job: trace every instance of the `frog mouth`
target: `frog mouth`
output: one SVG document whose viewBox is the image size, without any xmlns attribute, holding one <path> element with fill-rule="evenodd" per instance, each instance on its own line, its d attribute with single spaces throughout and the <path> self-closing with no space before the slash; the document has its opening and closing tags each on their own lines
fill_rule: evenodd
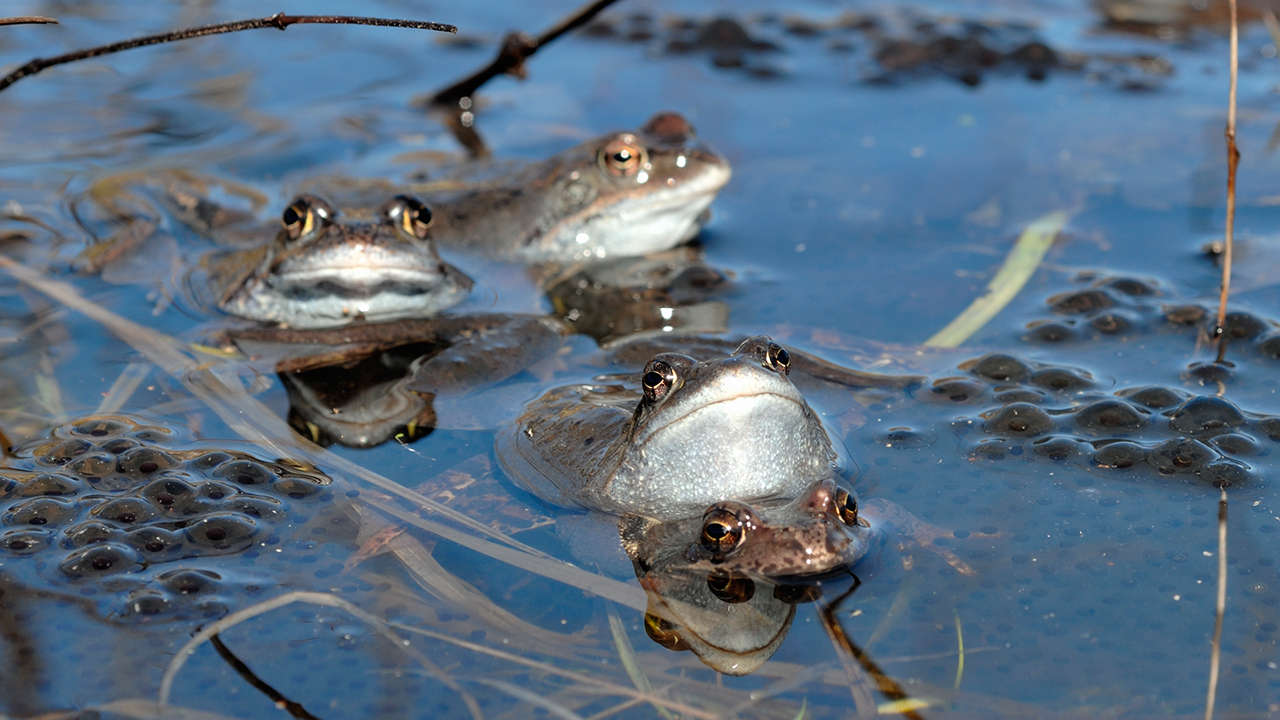
<svg viewBox="0 0 1280 720">
<path fill-rule="evenodd" d="M 661 445 L 668 435 L 684 430 L 701 436 L 701 442 L 711 442 L 718 435 L 736 431 L 741 433 L 732 439 L 735 443 L 745 438 L 771 433 L 760 433 L 764 423 L 784 423 L 789 427 L 799 424 L 807 424 L 811 415 L 804 400 L 795 392 L 768 390 L 745 390 L 714 398 L 687 408 L 680 408 L 674 416 L 665 418 L 660 426 L 647 431 L 637 438 L 638 443 L 647 446 Z M 788 433 L 772 433 L 777 435 L 776 441 L 782 441 Z"/>
<path fill-rule="evenodd" d="M 388 293 L 407 295 L 419 295 L 438 291 L 454 285 L 446 274 L 435 270 L 407 267 L 321 267 L 273 275 L 271 284 L 283 293 L 299 299 L 325 296 L 349 298 L 353 299 Z"/>
</svg>

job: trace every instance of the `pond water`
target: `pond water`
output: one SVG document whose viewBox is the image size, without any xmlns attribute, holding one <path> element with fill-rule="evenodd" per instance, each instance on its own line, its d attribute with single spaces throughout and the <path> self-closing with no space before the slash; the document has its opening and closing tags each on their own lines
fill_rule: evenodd
<svg viewBox="0 0 1280 720">
<path fill-rule="evenodd" d="M 1280 372 L 1280 238 L 1276 234 L 1279 59 L 1267 27 L 1252 14 L 1241 35 L 1239 267 L 1228 369 L 1213 365 L 1200 314 L 1216 310 L 1218 268 L 1202 249 L 1223 233 L 1227 43 L 1217 20 L 1226 4 L 1037 2 L 622 2 L 586 31 L 560 39 L 528 62 L 529 79 L 496 78 L 478 95 L 475 126 L 500 164 L 540 159 L 608 131 L 637 127 L 659 109 L 680 111 L 734 168 L 698 241 L 706 263 L 731 280 L 721 292 L 731 336 L 765 333 L 792 347 L 853 368 L 926 375 L 907 390 L 827 392 L 811 400 L 858 466 L 853 484 L 863 501 L 889 500 L 942 533 L 919 544 L 892 528 L 853 570 L 861 584 L 832 611 L 865 662 L 851 661 L 825 630 L 818 601 L 784 606 L 791 629 L 757 672 L 734 678 L 651 642 L 644 628 L 645 597 L 626 562 L 585 550 L 568 514 L 512 486 L 493 460 L 494 431 L 549 387 L 588 380 L 603 365 L 595 342 L 583 337 L 477 397 L 436 398 L 438 427 L 367 449 L 309 446 L 268 421 L 289 415 L 290 392 L 267 366 L 192 351 L 200 367 L 173 374 L 106 327 L 8 275 L 0 275 L 0 428 L 18 451 L 9 466 L 36 468 L 51 428 L 106 408 L 173 431 L 132 439 L 187 469 L 189 487 L 248 472 L 193 459 L 223 449 L 256 467 L 331 477 L 332 486 L 273 485 L 253 505 L 198 505 L 220 524 L 208 556 L 171 563 L 148 548 L 136 568 L 97 575 L 93 556 L 76 545 L 0 547 L 0 715 L 14 717 L 281 717 L 283 710 L 205 643 L 178 672 L 168 710 L 151 706 L 171 658 L 203 624 L 290 590 L 328 592 L 396 625 L 407 651 L 341 608 L 292 604 L 225 630 L 220 639 L 264 681 L 317 717 L 689 716 L 844 717 L 895 712 L 864 672 L 872 664 L 909 699 L 918 717 L 1199 717 L 1209 676 L 1218 557 L 1216 481 L 1229 480 L 1229 558 L 1218 716 L 1257 717 L 1280 713 L 1276 486 Z M 456 39 L 391 28 L 300 26 L 198 39 L 55 68 L 0 92 L 0 233 L 7 253 L 113 314 L 185 342 L 204 342 L 226 319 L 185 298 L 181 266 L 199 242 L 162 214 L 160 242 L 99 276 L 69 269 L 85 245 L 121 231 L 104 209 L 127 179 L 183 171 L 237 183 L 265 198 L 260 217 L 275 217 L 299 189 L 351 177 L 405 185 L 464 157 L 453 135 L 412 101 L 484 65 L 507 30 L 539 31 L 574 9 L 574 2 L 443 4 L 389 0 L 360 4 L 360 14 L 456 23 Z M 257 3 L 19 2 L 5 12 L 57 16 L 61 25 L 0 27 L 0 66 L 163 30 L 257 16 Z M 1025 225 L 1055 210 L 1070 214 L 1066 228 L 1014 302 L 956 350 L 920 347 L 984 290 Z M 552 312 L 524 271 L 445 254 L 479 279 L 467 311 Z M 528 551 L 511 551 L 369 482 L 375 473 L 517 538 Z M 70 490 L 55 510 L 89 534 L 105 511 Z M 3 484 L 4 524 L 31 532 Z M 275 11 L 355 13 L 346 3 L 321 2 Z M 162 512 L 175 500 L 163 488 L 132 512 Z M 230 404 L 217 382 L 245 388 L 256 405 Z M 824 602 L 853 587 L 848 576 L 822 583 Z"/>
</svg>

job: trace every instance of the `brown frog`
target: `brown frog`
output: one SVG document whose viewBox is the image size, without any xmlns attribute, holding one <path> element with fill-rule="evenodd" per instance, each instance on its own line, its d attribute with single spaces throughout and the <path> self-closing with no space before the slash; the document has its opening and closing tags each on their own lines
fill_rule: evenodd
<svg viewBox="0 0 1280 720">
<path fill-rule="evenodd" d="M 727 160 L 696 141 L 692 124 L 674 112 L 658 113 L 637 131 L 614 133 L 596 138 L 490 185 L 459 194 L 429 198 L 437 211 L 433 237 L 442 245 L 505 260 L 561 263 L 621 256 L 637 256 L 665 250 L 693 238 L 701 228 L 707 208 L 732 175 Z"/>
<path fill-rule="evenodd" d="M 372 222 L 343 223 L 332 206 L 315 196 L 302 195 L 292 201 L 281 216 L 281 228 L 272 242 L 254 248 L 223 253 L 206 262 L 209 283 L 217 294 L 216 305 L 224 311 L 249 319 L 297 328 L 319 328 L 339 326 L 359 320 L 372 322 L 432 315 L 459 303 L 470 292 L 472 279 L 440 259 L 428 235 L 433 219 L 431 211 L 418 199 L 400 194 L 381 206 Z"/>
</svg>

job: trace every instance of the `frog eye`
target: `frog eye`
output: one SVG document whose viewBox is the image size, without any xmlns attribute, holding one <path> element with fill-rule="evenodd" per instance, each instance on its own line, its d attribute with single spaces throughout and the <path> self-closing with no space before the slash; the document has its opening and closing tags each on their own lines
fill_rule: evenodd
<svg viewBox="0 0 1280 720">
<path fill-rule="evenodd" d="M 701 546 L 715 557 L 722 557 L 738 547 L 743 541 L 745 536 L 742 522 L 737 515 L 730 511 L 722 508 L 711 508 L 704 517 L 700 542 Z"/>
<path fill-rule="evenodd" d="M 708 589 L 715 597 L 728 604 L 737 604 L 749 601 L 754 596 L 755 586 L 751 579 L 739 573 L 725 572 L 711 572 L 707 578 Z"/>
<path fill-rule="evenodd" d="M 433 223 L 433 216 L 430 210 L 422 201 L 415 197 L 407 195 L 398 195 L 381 208 L 384 216 L 408 235 L 422 239 L 427 236 L 428 230 Z"/>
<path fill-rule="evenodd" d="M 858 506 L 856 498 L 853 494 L 842 488 L 836 492 L 836 508 L 840 518 L 846 525 L 853 526 L 858 524 Z"/>
<path fill-rule="evenodd" d="M 309 234 L 321 227 L 330 223 L 337 214 L 327 202 L 312 196 L 303 195 L 294 199 L 282 214 L 281 219 L 282 225 L 289 239 L 294 240 Z"/>
<path fill-rule="evenodd" d="M 646 632 L 654 642 L 670 650 L 677 651 L 688 650 L 688 647 L 680 637 L 675 626 L 668 621 L 650 613 L 646 613 L 644 625 Z"/>
<path fill-rule="evenodd" d="M 633 175 L 648 162 L 647 152 L 634 136 L 629 134 L 623 134 L 606 143 L 599 151 L 598 160 L 601 167 L 614 175 L 623 176 Z"/>
<path fill-rule="evenodd" d="M 789 374 L 791 359 L 787 350 L 780 345 L 770 342 L 767 349 L 766 360 L 766 364 L 770 367 L 781 372 L 784 375 Z"/>
<path fill-rule="evenodd" d="M 675 370 L 665 362 L 655 360 L 649 363 L 642 378 L 643 391 L 646 399 L 655 402 L 667 396 L 675 385 L 677 381 Z"/>
</svg>

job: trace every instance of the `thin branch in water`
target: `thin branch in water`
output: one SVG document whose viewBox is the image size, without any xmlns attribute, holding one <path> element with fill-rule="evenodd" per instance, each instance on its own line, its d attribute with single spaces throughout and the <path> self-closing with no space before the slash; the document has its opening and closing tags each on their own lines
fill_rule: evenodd
<svg viewBox="0 0 1280 720">
<path fill-rule="evenodd" d="M 224 644 L 219 635 L 215 634 L 209 639 L 221 658 L 228 663 L 245 681 L 268 697 L 277 707 L 285 710 L 293 717 L 302 720 L 320 720 L 309 712 L 299 703 L 290 700 L 281 693 L 260 678 Z"/>
<path fill-rule="evenodd" d="M 5 25 L 34 24 L 58 24 L 59 21 L 55 18 L 42 16 L 16 16 L 10 17 L 0 18 L 0 26 Z"/>
<path fill-rule="evenodd" d="M 1237 0 L 1230 0 L 1230 60 L 1228 117 L 1225 133 L 1227 148 L 1227 165 L 1228 169 L 1225 232 L 1220 301 L 1214 332 L 1219 341 L 1217 362 L 1224 362 L 1227 344 L 1227 335 L 1224 330 L 1230 286 L 1233 252 L 1233 242 L 1236 201 L 1236 180 L 1240 155 L 1236 142 L 1237 91 L 1238 73 L 1238 23 Z"/>
<path fill-rule="evenodd" d="M 322 15 L 316 16 L 290 16 L 282 12 L 268 17 L 231 22 L 151 35 L 74 52 L 50 58 L 36 58 L 0 79 L 0 92 L 19 80 L 54 66 L 119 52 L 135 48 L 206 36 L 254 29 L 275 28 L 283 31 L 293 24 L 346 24 L 423 29 L 442 32 L 457 33 L 457 28 L 452 25 L 429 22 L 363 17 Z"/>
<path fill-rule="evenodd" d="M 183 665 L 201 644 L 216 635 L 245 621 L 279 608 L 298 602 L 341 609 L 370 625 L 403 652 L 418 661 L 432 676 L 461 697 L 475 720 L 483 720 L 484 716 L 474 697 L 463 689 L 435 663 L 414 648 L 403 638 L 396 633 L 388 622 L 361 609 L 345 599 L 327 593 L 303 591 L 293 591 L 261 602 L 230 614 L 200 630 L 176 652 L 164 671 L 157 697 L 157 704 L 162 710 L 168 703 L 174 682 Z"/>
<path fill-rule="evenodd" d="M 1214 629 L 1211 645 L 1211 661 L 1204 720 L 1212 720 L 1216 698 L 1216 693 L 1219 676 L 1221 653 L 1221 643 L 1226 601 L 1227 573 L 1227 525 L 1228 510 L 1225 486 L 1220 489 L 1220 496 L 1218 510 L 1218 555 L 1216 613 Z"/>
<path fill-rule="evenodd" d="M 531 37 L 523 33 L 511 33 L 504 40 L 497 56 L 492 63 L 466 78 L 432 95 L 427 104 L 433 106 L 457 105 L 463 98 L 468 98 L 484 84 L 494 77 L 503 74 L 510 74 L 522 79 L 526 76 L 525 61 L 543 47 L 570 31 L 586 23 L 616 0 L 596 0 L 582 7 L 536 38 Z"/>
</svg>

